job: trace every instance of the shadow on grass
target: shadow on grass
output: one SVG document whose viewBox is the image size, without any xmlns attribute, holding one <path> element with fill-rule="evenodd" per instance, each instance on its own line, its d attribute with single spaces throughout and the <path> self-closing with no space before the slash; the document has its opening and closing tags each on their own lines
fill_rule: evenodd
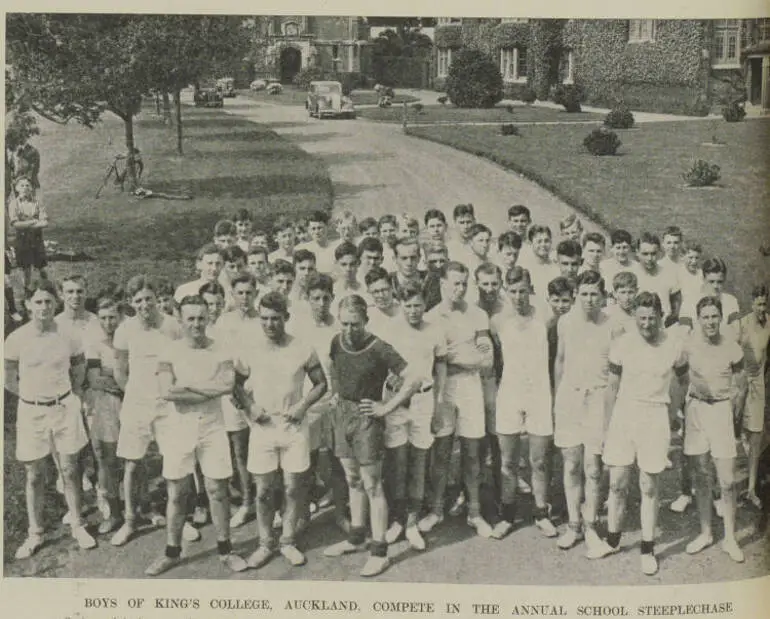
<svg viewBox="0 0 770 619">
<path fill-rule="evenodd" d="M 336 138 L 342 137 L 346 134 L 330 132 L 324 132 L 322 133 L 313 133 L 305 134 L 295 133 L 285 134 L 286 138 L 295 143 L 303 143 L 320 142 Z"/>
<path fill-rule="evenodd" d="M 197 142 L 222 142 L 226 143 L 239 142 L 279 142 L 283 138 L 271 132 L 255 130 L 250 131 L 246 130 L 239 130 L 226 132 L 200 133 L 190 136 Z"/>
<path fill-rule="evenodd" d="M 311 174 L 299 172 L 295 174 L 288 171 L 283 174 L 269 174 L 246 177 L 238 176 L 225 176 L 208 178 L 186 179 L 177 179 L 173 181 L 153 183 L 153 189 L 163 192 L 188 192 L 196 198 L 212 197 L 223 198 L 257 198 L 271 194 L 299 194 L 316 193 L 320 187 L 331 187 L 330 182 L 321 173 Z"/>
</svg>

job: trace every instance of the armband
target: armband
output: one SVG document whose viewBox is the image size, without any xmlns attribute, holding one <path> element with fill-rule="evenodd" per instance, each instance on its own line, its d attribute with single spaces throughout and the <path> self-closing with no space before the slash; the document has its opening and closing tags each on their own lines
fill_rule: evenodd
<svg viewBox="0 0 770 619">
<path fill-rule="evenodd" d="M 609 372 L 614 375 L 619 376 L 623 375 L 622 374 L 622 365 L 614 364 L 616 363 L 609 362 L 608 367 L 609 365 Z"/>
</svg>

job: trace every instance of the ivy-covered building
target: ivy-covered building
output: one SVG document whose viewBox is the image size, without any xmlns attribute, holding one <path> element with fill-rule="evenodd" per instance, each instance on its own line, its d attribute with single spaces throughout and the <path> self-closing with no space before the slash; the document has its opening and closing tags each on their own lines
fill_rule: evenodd
<svg viewBox="0 0 770 619">
<path fill-rule="evenodd" d="M 507 98 L 519 98 L 525 88 L 531 88 L 539 99 L 545 99 L 554 84 L 577 84 L 583 89 L 587 104 L 608 107 L 621 100 L 633 109 L 672 113 L 703 114 L 728 100 L 745 96 L 748 105 L 770 111 L 770 19 L 722 20 L 595 20 L 445 18 L 438 18 L 435 33 L 435 88 L 441 91 L 454 53 L 465 46 L 483 51 L 499 62 Z"/>
</svg>

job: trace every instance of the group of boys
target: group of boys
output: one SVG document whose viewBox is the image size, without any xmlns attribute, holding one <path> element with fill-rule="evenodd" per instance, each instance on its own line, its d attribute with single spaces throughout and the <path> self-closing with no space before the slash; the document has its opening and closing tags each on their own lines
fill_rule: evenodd
<svg viewBox="0 0 770 619">
<path fill-rule="evenodd" d="M 745 560 L 735 537 L 735 441 L 742 431 L 750 462 L 747 501 L 757 506 L 756 471 L 764 436 L 765 372 L 769 333 L 766 286 L 752 290 L 752 310 L 742 317 L 736 298 L 723 291 L 728 268 L 720 258 L 702 259 L 702 248 L 673 226 L 658 235 L 615 230 L 609 237 L 585 232 L 574 214 L 561 222 L 557 245 L 548 226 L 533 224 L 529 208 L 518 204 L 508 210 L 508 229 L 498 235 L 477 220 L 472 204 L 455 206 L 450 227 L 442 210 L 429 209 L 421 222 L 408 215 L 358 219 L 348 211 L 335 218 L 338 239 L 332 241 L 326 212 L 312 212 L 304 229 L 281 217 L 270 232 L 256 230 L 247 210 L 216 224 L 213 240 L 197 253 L 198 279 L 174 288 L 141 275 L 130 280 L 120 296 L 114 288 L 97 296 L 93 314 L 86 309 L 85 279 L 72 275 L 56 290 L 44 281 L 31 290 L 26 304 L 32 320 L 6 339 L 6 386 L 20 397 L 17 456 L 27 467 L 28 536 L 16 557 L 30 557 L 42 543 L 42 461 L 52 452 L 61 478 L 73 535 L 83 549 L 96 545 L 82 519 L 81 451 L 92 443 L 98 477 L 99 531 L 119 547 L 134 537 L 147 491 L 140 467 L 153 440 L 162 456 L 168 495 L 166 514 L 144 514 L 167 527 L 167 551 L 145 571 L 154 576 L 178 564 L 182 542 L 200 539 L 198 527 L 212 518 L 221 560 L 233 571 L 262 567 L 279 552 L 295 567 L 307 562 L 295 541 L 317 508 L 334 504 L 335 521 L 348 537 L 323 552 L 332 557 L 364 549 L 367 530 L 358 517 L 359 501 L 370 501 L 372 553 L 360 574 L 372 577 L 388 568 L 387 547 L 404 537 L 415 550 L 426 549 L 426 535 L 443 522 L 454 444 L 461 446 L 461 490 L 448 513 L 467 513 L 467 521 L 480 537 L 502 540 L 520 523 L 519 494 L 532 491 L 536 529 L 566 551 L 584 540 L 588 559 L 618 553 L 632 464 L 639 468 L 642 572 L 653 575 L 659 569 L 654 550 L 660 473 L 674 465 L 669 458 L 672 428 L 682 425 L 684 459 L 677 462 L 683 493 L 669 507 L 681 513 L 696 495 L 701 531 L 685 548 L 692 555 L 711 545 L 712 460 L 720 492 L 714 504 L 724 521 L 723 549 L 735 562 Z M 340 427 L 340 376 L 331 342 L 338 332 L 349 338 L 360 325 L 389 346 L 392 371 L 376 401 L 404 402 L 386 413 L 368 398 L 354 427 Z M 551 518 L 551 471 L 555 445 L 562 456 L 567 523 L 560 534 Z M 231 551 L 230 531 L 246 523 L 256 512 L 259 546 L 246 560 Z M 385 420 L 376 445 L 361 445 L 361 427 L 382 414 Z M 484 504 L 481 488 L 487 467 L 493 481 L 491 505 Z M 369 465 L 382 465 L 384 501 Z M 123 461 L 123 515 L 119 505 L 118 457 Z M 608 510 L 606 535 L 600 536 L 597 525 L 604 504 Z M 240 494 L 241 503 L 230 511 L 230 494 Z M 53 317 L 59 292 L 65 309 Z M 351 452 L 362 467 L 351 474 Z M 272 525 L 281 523 L 282 535 L 276 541 Z M 386 531 L 378 531 L 384 505 Z M 531 487 L 521 476 L 531 469 Z"/>
</svg>

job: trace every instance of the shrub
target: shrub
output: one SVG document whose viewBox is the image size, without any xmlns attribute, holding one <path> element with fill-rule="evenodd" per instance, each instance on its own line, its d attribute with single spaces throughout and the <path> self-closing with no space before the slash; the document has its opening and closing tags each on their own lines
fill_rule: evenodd
<svg viewBox="0 0 770 619">
<path fill-rule="evenodd" d="M 480 51 L 472 49 L 462 49 L 454 56 L 446 81 L 446 92 L 454 105 L 463 108 L 491 108 L 503 98 L 503 80 L 497 63 L 489 56 Z"/>
<path fill-rule="evenodd" d="M 268 85 L 266 90 L 267 94 L 272 95 L 276 95 L 282 93 L 282 84 L 275 82 Z"/>
<path fill-rule="evenodd" d="M 330 75 L 321 67 L 316 65 L 307 67 L 299 71 L 292 79 L 292 83 L 298 87 L 304 90 L 308 88 L 311 81 L 319 81 L 329 79 L 331 79 Z"/>
<path fill-rule="evenodd" d="M 437 102 L 442 105 L 442 106 L 446 104 L 448 100 L 448 97 L 444 95 L 437 97 Z"/>
<path fill-rule="evenodd" d="M 501 124 L 501 135 L 506 136 L 519 136 L 520 134 L 519 129 L 516 125 L 508 123 L 509 124 Z"/>
<path fill-rule="evenodd" d="M 560 85 L 554 85 L 551 90 L 550 97 L 553 102 L 564 107 L 566 112 L 573 113 L 581 112 L 581 102 L 584 98 L 584 94 L 582 88 L 576 85 Z"/>
<path fill-rule="evenodd" d="M 593 155 L 598 156 L 615 155 L 622 143 L 615 132 L 603 128 L 599 128 L 594 130 L 584 139 L 583 143 L 586 149 Z"/>
<path fill-rule="evenodd" d="M 415 103 L 411 106 L 417 114 L 419 114 L 423 111 L 424 107 L 422 103 Z"/>
<path fill-rule="evenodd" d="M 531 88 L 527 86 L 523 91 L 521 95 L 521 101 L 528 105 L 534 103 L 536 100 L 536 95 L 535 91 Z"/>
<path fill-rule="evenodd" d="M 613 108 L 606 116 L 604 120 L 604 125 L 609 128 L 614 129 L 628 129 L 633 127 L 635 120 L 632 112 L 624 105 L 620 105 Z"/>
<path fill-rule="evenodd" d="M 700 159 L 694 161 L 689 170 L 681 175 L 687 185 L 691 187 L 702 187 L 714 185 L 720 177 L 720 167 L 715 164 L 711 164 L 704 160 Z"/>
<path fill-rule="evenodd" d="M 745 107 L 736 101 L 722 107 L 722 115 L 725 121 L 730 122 L 739 122 L 743 120 L 746 115 Z"/>
</svg>

